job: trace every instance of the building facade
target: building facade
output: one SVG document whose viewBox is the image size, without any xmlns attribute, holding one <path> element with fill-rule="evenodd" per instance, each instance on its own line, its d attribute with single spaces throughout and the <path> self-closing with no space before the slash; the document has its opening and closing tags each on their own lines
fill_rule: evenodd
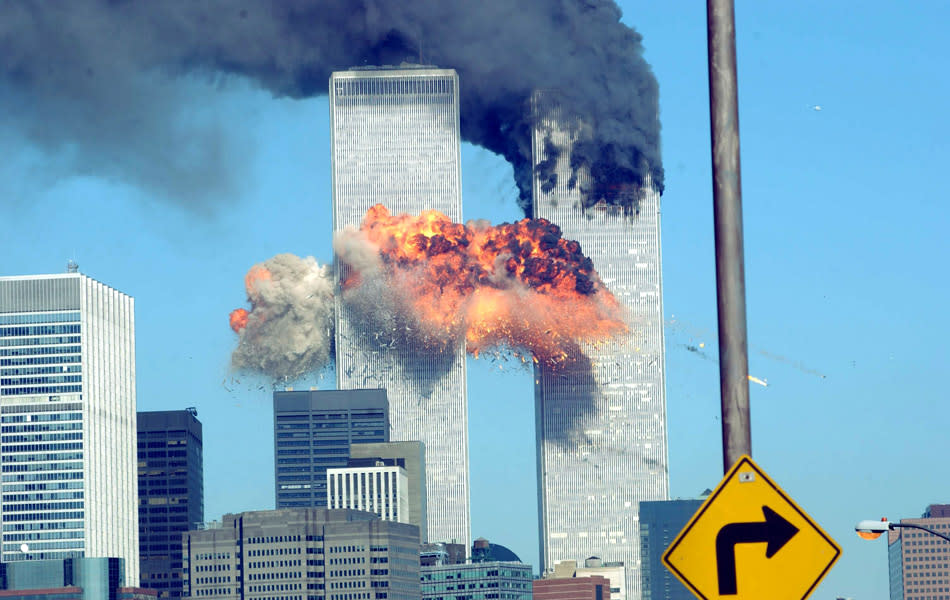
<svg viewBox="0 0 950 600">
<path fill-rule="evenodd" d="M 134 327 L 133 298 L 77 272 L 54 275 L 0 277 L 0 407 L 2 430 L 0 517 L 3 562 L 90 557 L 116 557 L 124 560 L 128 585 L 138 586 L 137 478 L 135 456 L 136 424 Z"/>
<path fill-rule="evenodd" d="M 361 511 L 302 508 L 229 514 L 210 528 L 188 532 L 183 537 L 183 554 L 186 559 L 185 588 L 192 598 L 212 598 L 223 600 L 418 600 L 420 592 L 418 529 L 412 525 L 380 520 L 376 515 Z"/>
<path fill-rule="evenodd" d="M 401 459 L 383 459 L 350 459 L 347 468 L 331 468 L 327 470 L 328 509 L 340 509 L 344 508 L 372 512 L 384 520 L 409 523 L 408 494 L 409 483 L 404 465 L 397 464 Z"/>
<path fill-rule="evenodd" d="M 888 532 L 888 552 L 890 600 L 950 600 L 950 543 L 943 539 L 927 532 L 910 528 L 900 528 Z M 937 531 L 945 535 L 950 535 L 950 504 L 935 504 L 927 507 L 921 518 L 901 519 L 901 523 L 915 524 Z"/>
<path fill-rule="evenodd" d="M 663 554 L 703 503 L 705 499 L 679 499 L 663 501 L 642 501 L 639 506 L 641 541 L 641 600 L 693 600 L 694 594 L 681 583 L 662 563 Z"/>
<path fill-rule="evenodd" d="M 535 371 L 536 419 L 538 451 L 540 543 L 542 572 L 560 561 L 599 556 L 605 561 L 625 563 L 627 597 L 639 597 L 640 530 L 637 512 L 639 501 L 668 499 L 668 477 L 665 398 L 665 358 L 662 303 L 659 194 L 648 181 L 642 188 L 626 192 L 638 201 L 636 212 L 598 202 L 584 209 L 582 193 L 592 185 L 588 171 L 572 172 L 570 148 L 585 136 L 584 125 L 559 112 L 555 93 L 536 93 L 534 99 L 533 159 L 536 173 L 533 188 L 533 217 L 547 219 L 560 227 L 565 238 L 578 241 L 605 284 L 628 311 L 631 331 L 625 338 L 585 348 L 586 361 L 555 370 L 539 364 Z M 540 180 L 541 166 L 552 166 L 557 180 Z"/>
<path fill-rule="evenodd" d="M 436 209 L 456 222 L 462 221 L 458 79 L 456 71 L 430 68 L 356 70 L 332 73 L 329 92 L 333 186 L 333 212 L 334 232 L 360 225 L 368 208 L 380 202 L 394 214 L 416 214 L 425 209 Z M 468 547 L 470 536 L 469 477 L 465 351 L 462 346 L 447 355 L 436 356 L 410 344 L 393 344 L 371 331 L 338 298 L 336 310 L 336 352 L 337 388 L 342 389 L 377 387 L 388 390 L 393 441 L 422 441 L 426 448 L 426 472 L 428 538 L 433 541 L 456 541 Z M 337 276 L 343 281 L 344 267 L 337 263 Z"/>
<path fill-rule="evenodd" d="M 151 600 L 157 598 L 155 591 L 125 586 L 125 561 L 118 558 L 70 558 L 61 560 L 43 560 L 0 563 L 0 598 L 30 600 Z"/>
<path fill-rule="evenodd" d="M 327 507 L 327 469 L 333 467 L 346 467 L 349 457 L 351 444 L 359 442 L 384 442 L 389 440 L 390 431 L 388 414 L 389 406 L 385 390 L 377 389 L 335 391 L 286 391 L 274 393 L 275 499 L 276 508 L 309 507 Z"/>
<path fill-rule="evenodd" d="M 156 590 L 160 598 L 177 598 L 182 596 L 182 568 L 181 535 L 204 521 L 203 498 L 203 447 L 202 424 L 197 418 L 197 412 L 194 408 L 185 410 L 137 412 L 139 512 L 139 550 L 141 587 Z"/>
<path fill-rule="evenodd" d="M 496 561 L 449 565 L 425 566 L 421 568 L 422 600 L 531 600 L 533 575 L 531 566 L 516 562 L 506 562 Z"/>
<path fill-rule="evenodd" d="M 599 575 L 586 576 L 588 577 L 541 579 L 533 581 L 533 600 L 605 600 L 610 597 L 609 580 Z"/>
<path fill-rule="evenodd" d="M 408 483 L 407 493 L 408 511 L 408 522 L 420 528 L 420 542 L 425 544 L 428 540 L 426 515 L 427 508 L 426 473 L 425 469 L 426 461 L 424 443 L 416 441 L 401 441 L 397 442 L 355 443 L 350 445 L 350 454 L 351 460 L 376 458 L 389 459 L 399 459 L 406 472 Z"/>
</svg>

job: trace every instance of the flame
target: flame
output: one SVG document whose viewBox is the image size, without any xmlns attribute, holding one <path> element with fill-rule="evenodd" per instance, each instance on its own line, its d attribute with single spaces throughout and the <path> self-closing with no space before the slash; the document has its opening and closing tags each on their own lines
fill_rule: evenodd
<svg viewBox="0 0 950 600">
<path fill-rule="evenodd" d="M 235 333 L 240 333 L 248 324 L 249 311 L 242 308 L 237 308 L 229 313 L 229 318 L 230 326 Z"/>
<path fill-rule="evenodd" d="M 260 289 L 261 283 L 272 281 L 272 274 L 267 268 L 260 264 L 256 264 L 250 268 L 245 276 L 245 286 L 248 297 L 252 303 L 256 301 L 260 298 Z"/>
<path fill-rule="evenodd" d="M 570 347 L 600 341 L 627 332 L 619 302 L 603 285 L 590 260 L 583 255 L 579 243 L 562 238 L 560 228 L 544 219 L 529 219 L 493 226 L 481 223 L 457 224 L 438 211 L 427 210 L 417 215 L 393 215 L 380 203 L 368 209 L 359 233 L 376 249 L 383 267 L 381 276 L 386 279 L 383 289 L 393 290 L 398 308 L 409 315 L 430 343 L 447 344 L 464 337 L 469 351 L 476 356 L 483 350 L 496 347 L 528 348 L 540 362 L 555 365 L 567 361 Z M 342 287 L 344 296 L 358 288 L 369 275 L 352 267 Z"/>
<path fill-rule="evenodd" d="M 243 308 L 238 308 L 232 311 L 229 315 L 230 328 L 236 333 L 240 333 L 248 326 L 250 315 L 261 301 L 261 287 L 266 283 L 271 282 L 273 278 L 272 274 L 267 268 L 260 264 L 256 264 L 248 270 L 245 276 L 245 286 L 248 299 L 252 307 L 251 312 Z M 256 319 L 263 320 L 265 315 L 260 311 L 255 311 Z"/>
</svg>

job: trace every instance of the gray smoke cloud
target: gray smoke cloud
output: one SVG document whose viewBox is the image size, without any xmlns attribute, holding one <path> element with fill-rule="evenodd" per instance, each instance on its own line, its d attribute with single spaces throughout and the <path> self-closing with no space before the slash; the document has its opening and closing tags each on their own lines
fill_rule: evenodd
<svg viewBox="0 0 950 600">
<path fill-rule="evenodd" d="M 291 381 L 309 373 L 316 372 L 328 365 L 332 357 L 334 305 L 334 282 L 331 270 L 328 266 L 319 264 L 313 257 L 301 258 L 291 254 L 281 254 L 252 267 L 245 280 L 251 309 L 248 313 L 242 309 L 232 312 L 232 327 L 238 332 L 239 340 L 231 358 L 232 367 L 237 370 L 265 374 L 278 381 Z"/>
<path fill-rule="evenodd" d="M 590 141 L 573 147 L 570 165 L 590 171 L 594 181 L 587 201 L 630 202 L 621 190 L 643 182 L 647 175 L 662 189 L 663 173 L 660 159 L 657 82 L 642 56 L 641 35 L 620 22 L 621 10 L 610 0 L 481 0 L 474 2 L 455 0 L 284 0 L 280 2 L 164 0 L 160 2 L 85 0 L 58 3 L 21 1 L 0 3 L 0 110 L 13 117 L 9 126 L 49 153 L 68 154 L 75 169 L 114 176 L 158 188 L 170 196 L 218 189 L 227 178 L 228 156 L 220 130 L 189 127 L 193 105 L 187 83 L 231 73 L 243 76 L 277 95 L 299 98 L 325 94 L 331 71 L 362 65 L 397 65 L 407 60 L 457 69 L 461 82 L 461 124 L 463 139 L 504 156 L 513 167 L 523 209 L 531 210 L 531 93 L 537 89 L 558 89 L 561 110 L 578 118 L 592 133 Z"/>
</svg>

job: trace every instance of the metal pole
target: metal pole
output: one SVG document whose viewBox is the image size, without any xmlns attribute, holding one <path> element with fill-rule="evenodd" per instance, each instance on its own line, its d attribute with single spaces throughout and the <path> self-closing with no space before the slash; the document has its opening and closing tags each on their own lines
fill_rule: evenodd
<svg viewBox="0 0 950 600">
<path fill-rule="evenodd" d="M 723 452 L 724 472 L 728 471 L 742 454 L 751 454 L 751 443 L 747 346 L 741 193 L 734 9 L 733 0 L 707 0 L 707 26 L 715 233 Z"/>
</svg>

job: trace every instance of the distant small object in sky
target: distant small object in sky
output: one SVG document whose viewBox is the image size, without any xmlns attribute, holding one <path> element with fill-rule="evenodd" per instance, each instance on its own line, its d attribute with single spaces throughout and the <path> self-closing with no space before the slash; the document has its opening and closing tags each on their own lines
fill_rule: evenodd
<svg viewBox="0 0 950 600">
<path fill-rule="evenodd" d="M 820 105 L 813 105 L 812 109 L 817 112 L 819 112 L 823 110 L 822 106 Z"/>
<path fill-rule="evenodd" d="M 768 383 L 767 380 L 760 379 L 754 376 L 750 375 L 748 375 L 748 381 L 753 382 L 763 386 L 764 387 L 768 387 Z"/>
</svg>

